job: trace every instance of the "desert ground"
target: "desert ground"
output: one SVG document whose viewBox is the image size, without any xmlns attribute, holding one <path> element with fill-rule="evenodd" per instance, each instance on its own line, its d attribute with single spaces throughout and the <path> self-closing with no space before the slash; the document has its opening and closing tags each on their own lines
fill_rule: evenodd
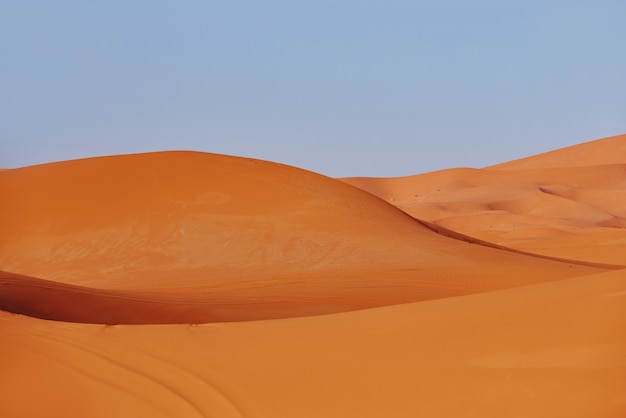
<svg viewBox="0 0 626 418">
<path fill-rule="evenodd" d="M 212 417 L 229 418 L 469 417 L 626 418 L 626 134 L 597 140 L 485 168 L 456 168 L 395 178 L 334 178 L 268 161 L 206 153 L 179 151 L 97 157 L 0 170 L 0 417 Z"/>
</svg>

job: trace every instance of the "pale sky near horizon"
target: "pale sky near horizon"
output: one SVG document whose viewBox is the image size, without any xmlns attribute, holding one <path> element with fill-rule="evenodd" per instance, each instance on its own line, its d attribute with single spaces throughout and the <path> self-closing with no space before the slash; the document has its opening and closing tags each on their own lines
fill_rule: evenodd
<svg viewBox="0 0 626 418">
<path fill-rule="evenodd" d="M 622 0 L 490 0 L 411 1 L 407 0 L 226 1 L 174 0 L 2 0 L 0 6 L 0 167 L 6 168 L 92 156 L 174 149 L 185 149 L 251 157 L 285 163 L 332 176 L 400 176 L 459 166 L 481 167 L 608 136 L 626 133 L 626 2 Z"/>
</svg>

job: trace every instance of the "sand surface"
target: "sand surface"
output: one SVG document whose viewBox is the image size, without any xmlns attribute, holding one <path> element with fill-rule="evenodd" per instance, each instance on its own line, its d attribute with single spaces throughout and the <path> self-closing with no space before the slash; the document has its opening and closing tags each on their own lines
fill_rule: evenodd
<svg viewBox="0 0 626 418">
<path fill-rule="evenodd" d="M 27 417 L 617 417 L 626 415 L 626 135 L 595 141 L 482 169 L 459 168 L 400 178 L 365 178 L 333 179 L 296 168 L 258 160 L 194 152 L 168 152 L 91 158 L 0 171 L 0 417 Z"/>
<path fill-rule="evenodd" d="M 345 182 L 361 188 L 383 199 L 416 218 L 428 221 L 445 228 L 492 243 L 536 254 L 583 261 L 621 265 L 626 265 L 623 251 L 626 239 L 626 134 L 586 143 L 482 169 L 457 168 L 398 178 L 345 178 Z"/>
</svg>

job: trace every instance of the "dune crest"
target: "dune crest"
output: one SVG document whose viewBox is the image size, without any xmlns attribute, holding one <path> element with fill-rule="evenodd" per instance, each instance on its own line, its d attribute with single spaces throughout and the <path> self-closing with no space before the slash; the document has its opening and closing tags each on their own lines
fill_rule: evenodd
<svg viewBox="0 0 626 418">
<path fill-rule="evenodd" d="M 488 168 L 495 169 L 551 168 L 560 167 L 578 167 L 594 165 L 619 164 L 626 164 L 626 134 L 623 134 L 587 142 L 528 157 L 499 164 L 490 167 Z"/>
</svg>

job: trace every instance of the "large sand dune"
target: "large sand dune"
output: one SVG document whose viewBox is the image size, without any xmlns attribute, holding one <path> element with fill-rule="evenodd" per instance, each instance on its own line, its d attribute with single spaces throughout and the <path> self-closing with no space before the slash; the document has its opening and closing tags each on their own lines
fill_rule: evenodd
<svg viewBox="0 0 626 418">
<path fill-rule="evenodd" d="M 447 417 L 626 417 L 626 201 L 626 136 L 595 141 L 484 169 L 454 169 L 394 179 L 353 178 L 340 180 L 269 162 L 204 153 L 170 152 L 91 158 L 0 171 L 0 415 L 4 417 Z"/>
<path fill-rule="evenodd" d="M 604 267 L 554 261 L 473 245 L 438 234 L 393 206 L 365 192 L 328 177 L 273 163 L 211 154 L 176 152 L 109 157 L 48 164 L 0 173 L 0 195 L 6 196 L 0 243 L 0 266 L 6 271 L 40 279 L 35 287 L 33 279 L 11 279 L 11 289 L 24 289 L 4 293 L 16 311 L 34 315 L 36 311 L 16 300 L 47 299 L 47 308 L 36 316 L 83 322 L 107 322 L 105 313 L 111 311 L 110 323 L 191 322 L 262 319 L 335 312 L 499 289 L 600 272 Z M 87 299 L 89 305 L 109 304 L 113 297 L 130 304 L 162 302 L 160 309 L 123 309 L 130 317 L 122 316 L 120 309 L 98 309 L 100 320 L 94 321 L 91 310 L 77 310 L 75 304 Z M 77 291 L 82 296 L 71 305 L 76 313 L 66 316 L 66 298 Z M 194 301 L 185 317 L 177 302 Z M 58 298 L 60 307 L 51 307 Z"/>
</svg>

